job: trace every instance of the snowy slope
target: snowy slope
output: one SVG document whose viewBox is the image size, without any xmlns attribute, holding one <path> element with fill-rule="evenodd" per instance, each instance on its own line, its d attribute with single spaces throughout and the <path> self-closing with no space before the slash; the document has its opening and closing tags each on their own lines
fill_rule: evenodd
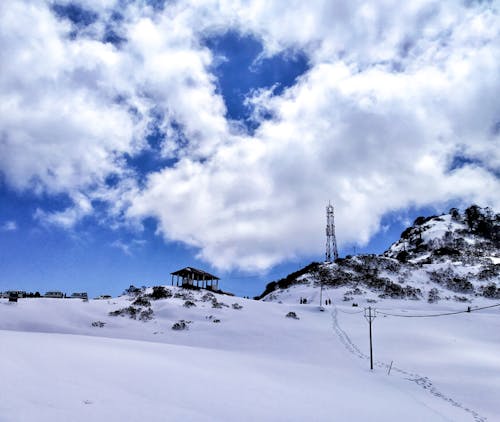
<svg viewBox="0 0 500 422">
<path fill-rule="evenodd" d="M 375 351 L 380 364 L 370 373 L 366 358 L 368 352 L 367 325 L 360 314 L 346 314 L 355 310 L 350 303 L 344 304 L 337 288 L 324 292 L 335 304 L 322 313 L 312 301 L 319 291 L 312 286 L 300 285 L 283 292 L 282 303 L 255 301 L 215 294 L 215 302 L 230 305 L 213 308 L 213 301 L 202 301 L 204 292 L 187 292 L 177 288 L 168 288 L 179 297 L 151 301 L 153 319 L 142 322 L 125 316 L 110 316 L 109 312 L 130 306 L 136 298 L 124 296 L 107 301 L 82 301 L 49 299 L 24 299 L 13 305 L 0 299 L 0 351 L 3 383 L 0 416 L 1 421 L 163 421 L 167 420 L 212 421 L 329 421 L 333 420 L 446 421 L 495 420 L 500 411 L 496 393 L 500 390 L 500 362 L 498 358 L 499 328 L 498 308 L 471 314 L 461 320 L 451 319 L 437 323 L 423 319 L 413 325 L 380 317 L 375 323 Z M 174 332 L 172 325 L 181 319 L 190 321 L 188 330 Z M 425 302 L 411 302 L 417 312 L 427 311 Z M 388 376 L 385 365 L 395 360 L 395 366 Z M 299 305 L 299 298 L 308 296 L 310 304 Z M 299 319 L 285 318 L 290 311 L 296 312 Z M 97 320 L 106 324 L 102 327 L 91 326 Z M 197 306 L 185 308 L 186 299 Z M 242 309 L 232 309 L 233 302 L 241 305 Z M 446 310 L 455 303 L 451 302 L 441 308 Z"/>
</svg>

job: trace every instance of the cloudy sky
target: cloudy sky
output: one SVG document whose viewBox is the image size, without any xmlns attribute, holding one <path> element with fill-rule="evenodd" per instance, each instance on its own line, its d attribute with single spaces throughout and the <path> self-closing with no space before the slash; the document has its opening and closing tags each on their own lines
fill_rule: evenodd
<svg viewBox="0 0 500 422">
<path fill-rule="evenodd" d="M 224 0 L 85 0 L 77 1 L 9 0 L 0 5 L 0 290 L 19 288 L 42 291 L 52 289 L 118 293 L 129 284 L 147 284 L 167 281 L 169 272 L 186 265 L 200 266 L 221 276 L 239 294 L 257 294 L 266 282 L 324 256 L 325 207 L 330 199 L 335 207 L 340 255 L 355 251 L 381 252 L 417 215 L 442 212 L 474 203 L 500 210 L 500 6 L 498 1 L 451 0 L 380 1 Z"/>
</svg>

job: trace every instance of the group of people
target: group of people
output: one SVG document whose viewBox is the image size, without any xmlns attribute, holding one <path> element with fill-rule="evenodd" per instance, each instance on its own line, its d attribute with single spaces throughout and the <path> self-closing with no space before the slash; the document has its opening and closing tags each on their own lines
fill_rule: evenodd
<svg viewBox="0 0 500 422">
<path fill-rule="evenodd" d="M 307 304 L 307 299 L 301 297 L 299 301 L 301 305 L 302 304 Z M 332 303 L 331 299 L 326 299 L 325 301 L 325 305 L 331 305 Z"/>
</svg>

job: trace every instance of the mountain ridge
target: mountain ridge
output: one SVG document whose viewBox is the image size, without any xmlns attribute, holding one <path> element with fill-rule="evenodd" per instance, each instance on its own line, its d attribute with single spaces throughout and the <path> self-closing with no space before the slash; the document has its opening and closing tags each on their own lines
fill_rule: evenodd
<svg viewBox="0 0 500 422">
<path fill-rule="evenodd" d="M 381 254 L 361 254 L 337 259 L 334 263 L 312 263 L 280 280 L 269 283 L 263 293 L 254 299 L 279 300 L 280 293 L 295 285 L 308 284 L 313 287 L 338 288 L 345 288 L 344 301 L 350 301 L 361 295 L 368 296 L 373 300 L 389 298 L 423 300 L 433 303 L 441 299 L 468 302 L 478 296 L 494 299 L 500 299 L 500 215 L 489 208 L 482 208 L 476 205 L 472 205 L 461 213 L 457 208 L 453 208 L 446 214 L 416 218 L 412 225 L 403 231 L 400 238 Z"/>
</svg>

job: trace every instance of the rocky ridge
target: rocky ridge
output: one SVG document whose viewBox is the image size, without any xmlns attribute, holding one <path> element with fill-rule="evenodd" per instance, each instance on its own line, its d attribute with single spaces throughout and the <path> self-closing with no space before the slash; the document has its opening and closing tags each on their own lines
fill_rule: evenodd
<svg viewBox="0 0 500 422">
<path fill-rule="evenodd" d="M 356 296 L 363 295 L 373 298 L 391 298 L 421 300 L 426 300 L 431 303 L 444 299 L 468 302 L 479 296 L 494 299 L 500 299 L 500 214 L 494 212 L 490 209 L 472 205 L 462 213 L 456 208 L 451 209 L 449 213 L 437 216 L 418 217 L 411 226 L 403 231 L 399 240 L 394 243 L 381 255 L 365 254 L 340 258 L 333 263 L 314 263 L 280 280 L 269 283 L 264 292 L 256 299 L 271 300 L 279 300 L 279 293 L 295 285 L 309 284 L 316 287 L 337 288 L 344 288 L 344 301 L 354 301 Z"/>
</svg>

